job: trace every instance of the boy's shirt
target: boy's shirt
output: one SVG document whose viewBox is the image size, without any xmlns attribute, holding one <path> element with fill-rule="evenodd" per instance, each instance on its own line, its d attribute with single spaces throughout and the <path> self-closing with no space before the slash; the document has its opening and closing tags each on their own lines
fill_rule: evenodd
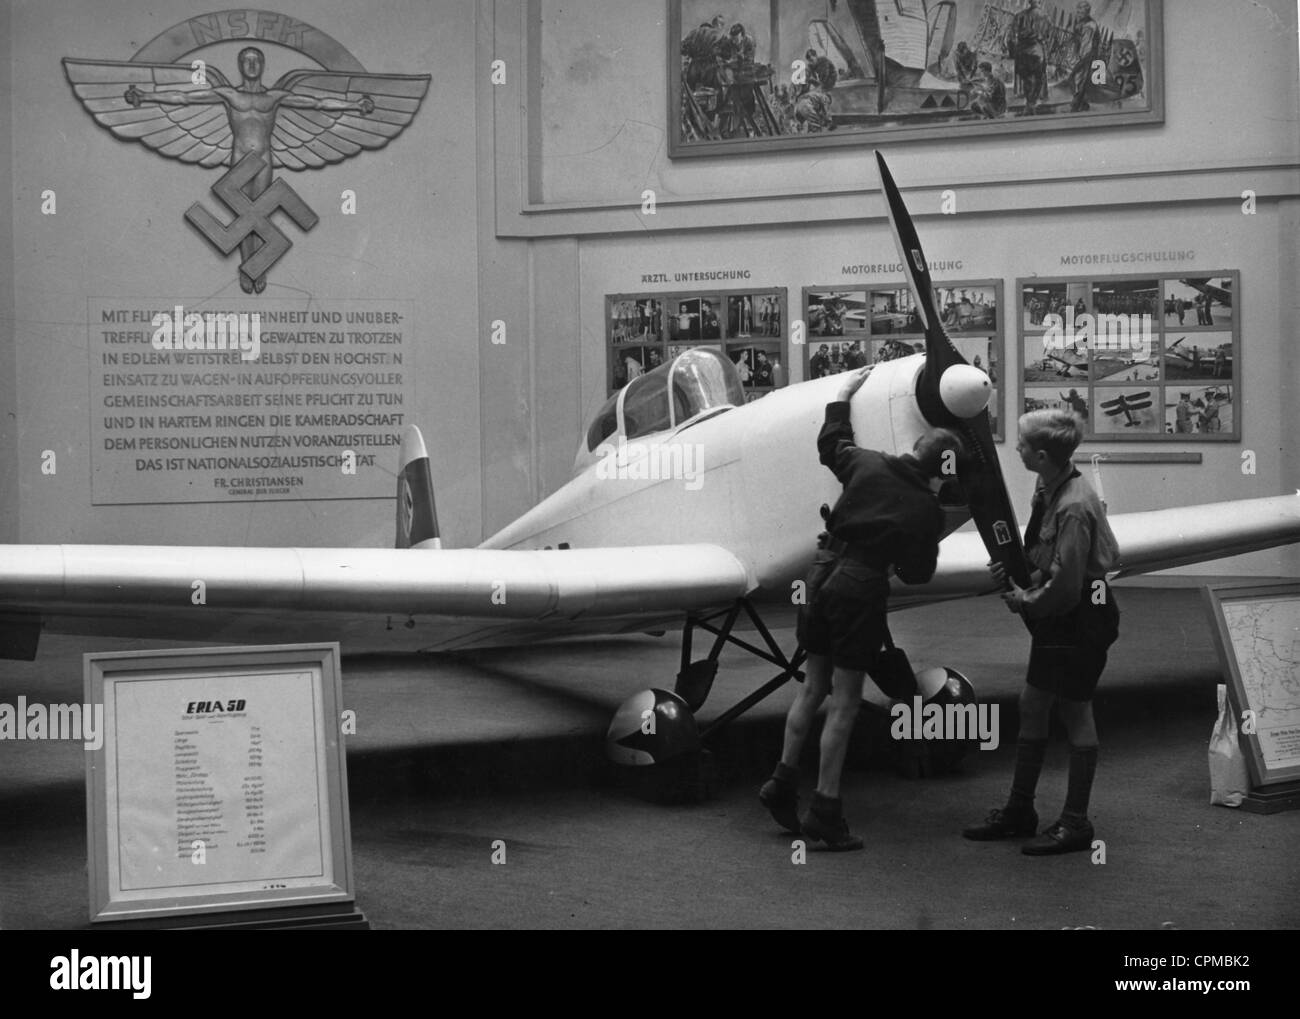
<svg viewBox="0 0 1300 1019">
<path fill-rule="evenodd" d="M 825 422 L 817 440 L 821 463 L 832 470 L 845 488 L 827 519 L 827 530 L 839 540 L 851 543 L 879 557 L 881 563 L 892 563 L 899 578 L 909 584 L 925 583 L 933 577 L 937 566 L 938 545 L 945 522 L 943 510 L 916 458 L 909 455 L 898 457 L 858 447 L 854 441 L 848 401 L 835 401 L 827 405 Z"/>
<path fill-rule="evenodd" d="M 1040 583 L 1027 591 L 1024 598 L 1024 613 L 1030 620 L 1068 613 L 1077 605 L 1088 582 L 1105 577 L 1118 561 L 1118 543 L 1106 519 L 1104 508 L 1095 492 L 1071 463 L 1048 487 L 1039 477 L 1034 494 L 1034 506 L 1042 505 L 1041 523 L 1035 536 L 1033 515 L 1025 535 L 1026 554 L 1032 566 L 1042 574 Z"/>
</svg>

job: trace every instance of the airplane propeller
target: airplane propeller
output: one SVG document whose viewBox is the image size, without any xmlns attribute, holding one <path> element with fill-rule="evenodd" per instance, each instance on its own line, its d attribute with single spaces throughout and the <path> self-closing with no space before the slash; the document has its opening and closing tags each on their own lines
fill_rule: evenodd
<svg viewBox="0 0 1300 1019">
<path fill-rule="evenodd" d="M 918 409 L 932 426 L 952 428 L 965 438 L 969 454 L 958 466 L 958 480 L 990 558 L 1002 565 L 1008 577 L 1024 588 L 1029 585 L 1029 569 L 1013 508 L 1002 475 L 987 407 L 988 379 L 979 384 L 972 373 L 984 375 L 967 363 L 942 328 L 928 267 L 911 218 L 881 153 L 875 152 L 893 236 L 926 336 L 926 360 L 917 384 Z M 976 401 L 971 394 L 978 383 L 986 394 L 973 414 Z"/>
</svg>

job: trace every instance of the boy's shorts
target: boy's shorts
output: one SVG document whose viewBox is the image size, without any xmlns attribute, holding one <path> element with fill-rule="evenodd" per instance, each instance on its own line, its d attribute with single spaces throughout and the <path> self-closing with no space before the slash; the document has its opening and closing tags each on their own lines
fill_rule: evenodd
<svg viewBox="0 0 1300 1019">
<path fill-rule="evenodd" d="M 833 666 L 856 671 L 870 671 L 875 668 L 885 639 L 889 580 L 881 571 L 819 549 L 807 577 L 804 604 L 800 606 L 797 625 L 797 639 L 807 652 L 830 657 Z"/>
<path fill-rule="evenodd" d="M 1111 589 L 1107 586 L 1102 604 L 1093 604 L 1091 587 L 1086 588 L 1078 605 L 1067 614 L 1032 621 L 1033 636 L 1026 680 L 1029 685 L 1067 700 L 1082 702 L 1090 701 L 1106 663 L 1109 648 L 1118 637 L 1119 609 Z"/>
</svg>

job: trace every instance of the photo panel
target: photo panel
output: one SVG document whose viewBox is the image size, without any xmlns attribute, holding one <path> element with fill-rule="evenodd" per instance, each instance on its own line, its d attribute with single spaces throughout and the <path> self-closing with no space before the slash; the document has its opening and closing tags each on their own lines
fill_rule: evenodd
<svg viewBox="0 0 1300 1019">
<path fill-rule="evenodd" d="M 780 361 L 779 344 L 773 342 L 740 347 L 733 344 L 729 346 L 727 354 L 737 366 L 743 387 L 769 390 L 785 383 L 785 373 Z"/>
<path fill-rule="evenodd" d="M 814 290 L 807 292 L 805 315 L 809 337 L 865 337 L 868 331 L 866 321 L 867 312 L 866 291 L 862 290 Z"/>
<path fill-rule="evenodd" d="M 1022 340 L 1022 375 L 1025 383 L 1062 382 L 1068 380 L 1086 385 L 1089 377 L 1089 366 L 1085 346 L 1069 347 L 1057 350 L 1055 344 L 1047 343 L 1043 333 L 1025 335 Z"/>
<path fill-rule="evenodd" d="M 645 341 L 640 329 L 640 318 L 637 300 L 630 298 L 610 299 L 607 303 L 609 314 L 609 340 L 615 344 L 625 344 Z"/>
<path fill-rule="evenodd" d="M 1057 283 L 1041 283 L 1035 282 L 1021 286 L 1021 318 L 1022 328 L 1029 330 L 1043 330 L 1047 327 L 1046 316 L 1050 314 L 1063 315 L 1067 299 L 1067 284 L 1063 282 Z"/>
<path fill-rule="evenodd" d="M 1191 277 L 1163 279 L 1163 319 L 1167 330 L 1226 328 L 1232 326 L 1233 320 L 1234 275 L 1210 277 Z"/>
<path fill-rule="evenodd" d="M 658 342 L 663 339 L 663 303 L 661 299 L 653 297 L 645 297 L 636 301 L 636 318 L 635 333 L 636 337 L 647 343 Z"/>
<path fill-rule="evenodd" d="M 727 298 L 727 337 L 733 339 L 747 339 L 769 335 L 780 335 L 779 331 L 771 333 L 772 328 L 780 329 L 780 306 L 774 294 L 733 294 Z"/>
<path fill-rule="evenodd" d="M 1093 394 L 1093 405 L 1092 428 L 1097 435 L 1156 435 L 1164 433 L 1163 417 L 1158 406 L 1160 399 L 1160 387 L 1132 387 L 1096 389 Z"/>
<path fill-rule="evenodd" d="M 672 298 L 667 315 L 669 342 L 692 342 L 701 340 L 700 306 L 701 298 Z"/>
<path fill-rule="evenodd" d="M 666 358 L 670 361 L 686 351 L 694 349 L 708 349 L 722 352 L 722 345 L 715 343 L 696 343 L 694 344 L 669 344 L 666 349 Z"/>
<path fill-rule="evenodd" d="M 1235 365 L 1233 337 L 1232 332 L 1167 330 L 1165 335 L 1164 358 L 1166 376 L 1171 384 L 1198 381 L 1209 383 L 1233 380 Z"/>
<path fill-rule="evenodd" d="M 917 311 L 914 297 L 909 286 L 886 290 L 871 290 L 870 295 L 871 319 L 870 330 L 872 335 L 911 334 L 923 334 L 924 328 Z"/>
<path fill-rule="evenodd" d="M 968 285 L 956 284 L 950 285 L 935 285 L 935 293 L 942 324 L 948 333 L 975 331 L 995 331 L 998 327 L 998 310 L 996 304 L 997 288 L 993 285 Z"/>
<path fill-rule="evenodd" d="M 752 347 L 737 347 L 733 345 L 727 349 L 726 355 L 736 367 L 742 386 L 752 389 L 754 370 L 754 351 Z"/>
<path fill-rule="evenodd" d="M 1093 280 L 1091 304 L 1085 309 L 1095 315 L 1150 316 L 1153 322 L 1159 319 L 1160 299 L 1160 283 L 1155 279 L 1135 280 Z M 1082 314 L 1076 302 L 1075 315 Z"/>
<path fill-rule="evenodd" d="M 895 339 L 871 340 L 869 346 L 870 363 L 874 364 L 892 360 L 896 360 L 925 352 L 925 345 L 923 340 L 899 338 Z"/>
<path fill-rule="evenodd" d="M 1229 434 L 1235 430 L 1233 395 L 1232 387 L 1227 385 L 1199 386 L 1190 384 L 1185 386 L 1171 386 L 1166 390 L 1165 409 L 1165 433 L 1179 436 L 1200 435 L 1208 437 Z"/>
<path fill-rule="evenodd" d="M 840 340 L 838 341 L 812 341 L 807 345 L 809 357 L 806 374 L 806 378 L 810 380 L 836 374 L 866 366 L 868 362 L 863 340 Z"/>
<path fill-rule="evenodd" d="M 1018 332 L 1022 362 L 1020 384 L 1026 401 L 1052 400 L 1045 392 L 1049 383 L 1057 386 L 1058 400 L 1071 394 L 1090 423 L 1085 440 L 1138 440 L 1239 439 L 1240 421 L 1232 390 L 1239 373 L 1241 342 L 1234 312 L 1234 294 L 1239 293 L 1239 272 L 1194 273 L 1068 278 L 1034 277 L 1015 281 L 1022 303 Z M 1061 313 L 1061 320 L 1046 318 Z"/>
<path fill-rule="evenodd" d="M 780 340 L 783 336 L 784 323 L 783 321 L 782 296 L 776 292 L 753 294 L 755 329 L 753 335 Z"/>
<path fill-rule="evenodd" d="M 1085 387 L 1082 397 L 1076 388 L 1063 391 L 1059 387 L 1025 386 L 1023 402 L 1021 414 L 1039 410 L 1074 410 L 1086 424 L 1089 418 Z"/>
<path fill-rule="evenodd" d="M 720 297 L 716 295 L 684 297 L 674 299 L 675 310 L 669 314 L 669 342 L 690 342 L 722 339 L 722 320 L 720 315 L 725 313 L 725 307 Z"/>
<path fill-rule="evenodd" d="M 610 390 L 618 390 L 634 379 L 659 366 L 663 359 L 663 349 L 659 346 L 620 346 L 614 352 L 610 367 Z"/>
<path fill-rule="evenodd" d="M 1146 358 L 1125 355 L 1121 353 L 1095 352 L 1092 363 L 1093 381 L 1110 384 L 1159 382 L 1161 378 L 1158 354 L 1154 353 Z"/>
</svg>

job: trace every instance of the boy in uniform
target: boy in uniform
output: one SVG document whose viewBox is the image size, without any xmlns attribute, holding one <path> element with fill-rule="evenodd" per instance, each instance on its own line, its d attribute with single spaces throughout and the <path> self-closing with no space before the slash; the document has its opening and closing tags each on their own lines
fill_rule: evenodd
<svg viewBox="0 0 1300 1019">
<path fill-rule="evenodd" d="M 781 760 L 758 796 L 781 827 L 838 851 L 862 849 L 863 841 L 850 833 L 841 809 L 840 778 L 848 744 L 861 703 L 865 673 L 876 668 L 886 633 L 886 617 L 891 571 L 908 584 L 925 583 L 934 575 L 945 518 L 936 494 L 943 481 L 956 474 L 956 461 L 965 451 L 959 435 L 943 429 L 931 429 L 917 440 L 912 454 L 896 457 L 855 445 L 848 403 L 869 375 L 870 367 L 851 372 L 841 388 L 838 400 L 828 404 L 818 443 L 820 462 L 832 470 L 845 489 L 826 519 L 827 528 L 807 579 L 804 604 L 800 606 L 797 629 L 798 640 L 808 653 L 805 674 L 788 714 Z M 820 706 L 829 694 L 830 702 L 821 737 L 818 783 L 809 812 L 801 819 L 798 812 L 798 765 L 805 739 Z"/>
<path fill-rule="evenodd" d="M 994 579 L 1006 588 L 1002 596 L 1010 611 L 1021 614 L 1033 635 L 1026 683 L 1019 700 L 1020 728 L 1011 794 L 1005 807 L 993 810 L 984 822 L 964 829 L 966 839 L 987 840 L 1034 835 L 1039 822 L 1032 802 L 1045 755 L 1052 704 L 1058 704 L 1070 744 L 1068 790 L 1061 818 L 1021 849 L 1026 855 L 1052 855 L 1090 849 L 1095 831 L 1086 815 L 1096 766 L 1098 741 L 1092 707 L 1093 692 L 1106 663 L 1108 649 L 1118 636 L 1119 611 L 1105 577 L 1118 561 L 1118 546 L 1098 496 L 1070 460 L 1083 435 L 1079 419 L 1069 410 L 1038 410 L 1020 417 L 1017 450 L 1025 467 L 1038 475 L 1024 546 L 1035 578 L 1026 590 L 1009 581 L 999 565 L 989 565 Z"/>
</svg>

